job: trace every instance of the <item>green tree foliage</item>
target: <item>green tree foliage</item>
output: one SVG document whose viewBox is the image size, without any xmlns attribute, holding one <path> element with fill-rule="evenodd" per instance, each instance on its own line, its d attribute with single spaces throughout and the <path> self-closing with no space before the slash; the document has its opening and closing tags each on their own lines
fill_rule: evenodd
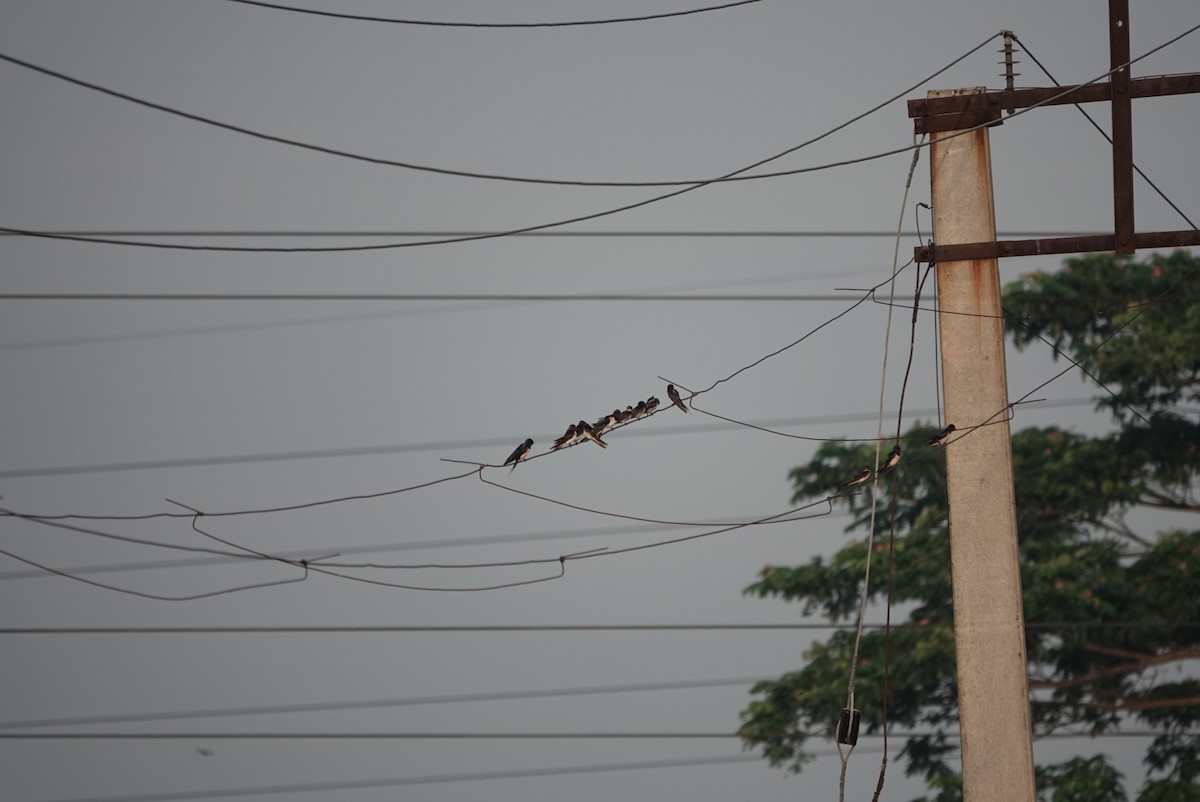
<svg viewBox="0 0 1200 802">
<path fill-rule="evenodd" d="M 1056 732 L 1099 734 L 1134 728 L 1159 732 L 1144 757 L 1148 773 L 1137 802 L 1200 799 L 1200 683 L 1182 669 L 1200 656 L 1200 532 L 1195 488 L 1200 455 L 1200 259 L 1181 252 L 1137 261 L 1103 254 L 1069 261 L 1058 274 L 1031 274 L 1005 288 L 1006 327 L 1018 347 L 1055 347 L 1057 357 L 1081 363 L 1077 372 L 1097 389 L 1097 408 L 1112 411 L 1114 429 L 1094 438 L 1056 427 L 1022 429 L 1012 439 L 1026 621 L 1052 624 L 1029 627 L 1026 636 L 1034 729 L 1037 734 Z M 874 546 L 868 554 L 872 490 L 836 500 L 852 514 L 851 539 L 835 555 L 795 567 L 766 566 L 745 593 L 798 602 L 806 615 L 819 614 L 834 622 L 855 621 L 868 559 L 873 565 L 868 601 L 878 607 L 886 599 L 890 561 L 892 604 L 905 611 L 904 627 L 892 630 L 887 655 L 888 725 L 934 733 L 907 741 L 902 752 L 908 774 L 925 778 L 931 799 L 947 802 L 961 798 L 961 780 L 955 772 L 957 709 L 943 450 L 924 445 L 935 429 L 917 425 L 901 439 L 905 457 L 898 470 L 879 479 Z M 800 772 L 810 732 L 831 733 L 846 695 L 854 632 L 840 631 L 811 647 L 799 669 L 755 686 L 739 732 L 748 748 L 758 748 L 772 764 Z M 1121 775 L 1101 756 L 1038 768 L 1039 794 L 1049 802 L 1127 800 Z M 843 494 L 842 482 L 875 459 L 875 446 L 826 443 L 809 464 L 793 469 L 794 502 Z M 866 631 L 861 642 L 855 699 L 865 733 L 881 728 L 885 665 L 885 632 Z M 1128 513 L 1145 507 L 1169 511 L 1182 528 L 1146 533 L 1127 522 Z"/>
</svg>

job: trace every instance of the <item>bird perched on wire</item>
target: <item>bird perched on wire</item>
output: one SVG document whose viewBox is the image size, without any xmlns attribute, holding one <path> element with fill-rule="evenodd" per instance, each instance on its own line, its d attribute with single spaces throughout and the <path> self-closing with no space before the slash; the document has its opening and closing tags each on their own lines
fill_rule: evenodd
<svg viewBox="0 0 1200 802">
<path fill-rule="evenodd" d="M 894 469 L 900 460 L 902 451 L 897 443 L 886 457 L 878 472 L 880 475 Z"/>
<path fill-rule="evenodd" d="M 869 480 L 872 474 L 872 469 L 868 466 L 863 466 L 851 479 L 843 484 L 843 487 L 850 487 L 862 484 Z"/>
<path fill-rule="evenodd" d="M 645 415 L 647 411 L 646 405 L 646 401 L 639 401 L 637 405 L 633 409 L 633 415 L 635 418 L 639 418 Z"/>
<path fill-rule="evenodd" d="M 564 435 L 555 440 L 552 450 L 557 450 L 561 448 L 574 443 L 578 438 L 576 424 L 570 424 Z"/>
<path fill-rule="evenodd" d="M 678 391 L 673 384 L 668 384 L 667 389 L 667 394 L 671 402 L 679 409 L 686 414 L 688 411 L 682 400 Z"/>
<path fill-rule="evenodd" d="M 618 409 L 602 418 L 592 425 L 594 432 L 597 436 L 619 424 L 623 419 L 623 415 Z"/>
<path fill-rule="evenodd" d="M 577 439 L 590 441 L 598 445 L 603 448 L 606 448 L 606 443 L 597 435 L 592 426 L 583 419 L 576 424 L 576 433 Z"/>
<path fill-rule="evenodd" d="M 649 414 L 653 413 L 659 406 L 660 402 L 655 396 L 651 396 L 646 401 L 646 413 Z"/>
<path fill-rule="evenodd" d="M 534 443 L 533 438 L 527 438 L 522 444 L 518 445 L 504 463 L 505 466 L 512 464 L 510 474 L 521 461 L 527 458 L 529 452 Z"/>
<path fill-rule="evenodd" d="M 940 447 L 944 445 L 946 441 L 956 430 L 955 424 L 949 424 L 936 435 L 925 442 L 929 447 Z"/>
</svg>

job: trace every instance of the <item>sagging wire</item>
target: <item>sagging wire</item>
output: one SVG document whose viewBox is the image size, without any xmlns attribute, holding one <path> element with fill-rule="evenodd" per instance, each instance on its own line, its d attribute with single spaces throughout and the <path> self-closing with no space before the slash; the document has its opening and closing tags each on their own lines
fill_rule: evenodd
<svg viewBox="0 0 1200 802">
<path fill-rule="evenodd" d="M 856 745 L 861 713 L 855 708 L 855 695 L 858 661 L 870 583 L 871 564 L 874 552 L 873 546 L 878 500 L 878 470 L 882 445 L 883 423 L 892 314 L 889 306 L 885 327 L 879 399 L 875 454 L 875 468 L 871 481 L 871 507 L 862 593 L 858 612 L 847 685 L 847 701 L 837 724 L 835 740 L 841 765 L 839 777 L 839 802 L 845 801 L 845 786 L 849 758 Z M 913 155 L 906 178 L 894 244 L 892 275 L 889 291 L 890 300 L 895 298 L 895 279 L 899 272 L 899 249 L 904 215 L 907 208 L 908 196 L 921 151 L 919 141 L 914 134 Z M 886 762 L 886 720 L 884 726 L 885 744 L 879 784 L 882 786 L 884 769 Z M 843 753 L 842 745 L 850 747 Z"/>
<path fill-rule="evenodd" d="M 309 569 L 305 566 L 303 576 L 282 580 L 243 585 L 219 590 L 180 596 L 169 596 L 134 590 L 85 578 L 59 569 L 54 568 L 0 548 L 0 554 L 52 574 L 98 588 L 138 597 L 160 601 L 191 601 L 250 590 L 305 581 L 308 577 Z"/>
<path fill-rule="evenodd" d="M 198 519 L 206 514 L 195 508 L 167 498 L 168 503 L 175 504 L 191 511 L 193 515 L 191 526 L 194 531 L 206 537 L 236 549 L 242 550 L 263 560 L 279 562 L 291 565 L 299 564 L 303 566 L 306 572 L 310 571 L 349 581 L 400 589 L 433 592 L 472 592 L 489 591 L 536 584 L 561 578 L 565 575 L 565 566 L 568 559 L 605 550 L 602 548 L 558 556 L 559 572 L 553 575 L 532 579 L 483 586 L 463 587 L 421 586 L 375 580 L 343 573 L 324 567 L 318 567 L 319 559 L 297 561 L 264 553 L 236 543 L 203 530 L 198 526 Z M 504 564 L 498 563 L 490 566 L 474 565 L 469 567 L 500 567 Z M 339 556 L 334 553 L 327 558 Z M 531 564 L 532 560 L 520 564 Z"/>
<path fill-rule="evenodd" d="M 28 237 L 132 247 L 201 251 L 284 253 L 370 251 L 450 244 L 517 235 L 591 220 L 635 209 L 729 179 L 797 150 L 846 126 L 869 113 L 868 112 L 812 140 L 719 177 L 687 185 L 680 189 L 640 201 L 581 216 L 504 231 L 462 237 L 373 245 L 329 247 L 247 247 L 215 246 L 137 241 L 67 235 L 1 226 L 0 232 Z M 1137 63 L 1200 30 L 1199 23 L 1148 51 L 1083 83 L 1009 114 L 1008 120 L 1058 100 L 1082 88 L 1096 83 Z M 865 162 L 912 151 L 915 145 L 858 158 L 770 174 L 761 174 L 757 177 L 798 174 Z M 73 83 L 126 99 L 131 98 L 0 53 L 0 59 Z M 942 141 L 970 134 L 993 124 L 987 122 L 941 137 Z M 963 56 L 935 73 L 939 74 L 1001 35 L 997 33 Z M 163 110 L 160 106 L 144 101 L 134 101 Z M 280 139 L 264 135 L 257 135 L 265 139 Z M 195 115 L 184 115 L 194 119 Z"/>
<path fill-rule="evenodd" d="M 356 501 L 377 499 L 417 490 L 473 476 L 476 471 L 472 470 L 465 473 L 450 476 L 401 488 L 365 494 L 357 494 L 296 504 L 273 507 L 211 512 L 206 513 L 206 517 L 213 518 L 271 514 L 309 509 L 317 507 Z M 99 515 L 77 514 L 39 515 L 15 512 L 11 510 L 0 508 L 0 517 L 6 516 L 45 522 L 65 519 L 86 520 L 139 521 L 167 518 L 183 519 L 192 517 L 189 513 L 161 512 L 132 515 Z"/>
<path fill-rule="evenodd" d="M 283 11 L 332 19 L 431 27 L 485 29 L 537 29 L 604 25 L 651 21 L 700 14 L 758 3 L 762 0 L 733 0 L 720 4 L 679 11 L 633 16 L 587 20 L 552 21 L 542 22 L 483 22 L 423 20 L 362 15 L 296 7 L 262 0 L 226 0 L 235 3 L 277 11 Z"/>
</svg>

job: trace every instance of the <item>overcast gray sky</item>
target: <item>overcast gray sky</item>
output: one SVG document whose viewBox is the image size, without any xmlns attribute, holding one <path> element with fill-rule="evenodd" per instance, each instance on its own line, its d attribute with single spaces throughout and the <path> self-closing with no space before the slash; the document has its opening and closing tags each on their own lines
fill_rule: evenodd
<svg viewBox="0 0 1200 802">
<path fill-rule="evenodd" d="M 569 423 L 666 392 L 660 376 L 703 388 L 800 337 L 856 300 L 588 302 L 0 300 L 0 495 L 8 509 L 41 514 L 133 515 L 181 511 L 165 498 L 210 512 L 279 507 L 394 490 L 471 470 L 440 458 L 499 463 L 527 436 L 540 454 Z M 1108 70 L 1107 13 L 1096 1 L 794 3 L 777 0 L 663 20 L 568 28 L 460 29 L 348 21 L 220 2 L 0 2 L 0 54 L 183 111 L 264 133 L 369 156 L 463 171 L 590 181 L 694 180 L 722 175 L 803 143 L 915 84 L 1007 27 L 1063 82 L 1087 82 Z M 715 186 L 557 231 L 621 235 L 515 237 L 364 252 L 250 253 L 163 250 L 13 237 L 0 238 L 0 293 L 566 294 L 586 293 L 827 295 L 885 280 L 895 244 L 891 236 L 695 236 L 715 232 L 891 232 L 897 225 L 909 155 L 823 171 Z M 291 248 L 420 242 L 412 233 L 505 231 L 600 212 L 672 189 L 546 186 L 429 174 L 308 151 L 181 119 L 0 61 L 0 227 L 56 231 L 163 232 L 154 242 Z M 0 722 L 773 677 L 797 666 L 817 631 L 669 631 L 0 635 Z M 628 770 L 282 794 L 282 798 L 376 800 L 832 799 L 839 761 L 822 757 L 797 779 L 758 761 L 631 770 L 627 764 L 739 757 L 736 738 L 569 740 L 223 740 L 200 737 L 180 740 L 0 740 L 0 797 L 24 802 L 625 765 Z M 837 515 L 568 564 L 562 579 L 483 593 L 421 592 L 322 577 L 192 601 L 154 601 L 47 575 L 0 556 L 0 627 L 432 626 L 807 623 L 797 606 L 740 596 L 763 564 L 797 564 L 840 547 L 847 518 Z M 550 558 L 551 564 L 500 568 L 349 571 L 377 581 L 461 589 L 550 577 L 560 554 L 647 544 L 706 530 L 617 519 L 504 491 L 469 477 L 401 494 L 265 515 L 205 519 L 204 531 L 258 551 L 406 563 L 472 563 Z M 817 446 L 669 410 L 610 435 L 605 451 L 587 445 L 485 477 L 521 491 L 599 511 L 676 522 L 751 520 L 788 509 L 788 472 Z M 698 688 L 51 727 L 38 732 L 289 733 L 732 733 L 748 700 L 746 682 Z M 866 303 L 799 346 L 739 375 L 704 398 L 711 411 L 813 437 L 873 437 L 881 383 L 887 307 Z M 1039 109 L 991 130 L 998 227 L 1007 233 L 1111 231 L 1110 149 L 1073 107 Z M 1134 159 L 1193 220 L 1200 208 L 1193 164 L 1200 100 L 1185 95 L 1134 103 Z M 560 21 L 686 10 L 699 2 L 322 2 L 308 8 L 445 21 Z M 0 549 L 60 570 L 204 557 L 8 519 L 0 527 Z M 126 590 L 180 596 L 300 577 L 298 568 L 245 561 L 79 574 Z M 899 149 L 913 141 L 903 100 L 763 170 L 797 169 Z M 1022 407 L 1013 424 L 1104 430 L 1079 377 L 1069 373 L 1037 394 L 1057 403 Z M 1136 2 L 1130 30 L 1136 56 L 1200 22 L 1195 0 Z M 936 407 L 933 325 L 923 317 L 905 403 L 907 426 Z M 81 522 L 100 531 L 182 546 L 220 547 L 177 519 Z M 1137 788 L 1143 741 L 1040 742 L 1039 760 L 1109 752 Z M 918 90 L 1001 85 L 997 39 Z M 1019 396 L 1060 370 L 1044 351 L 1009 352 L 1010 396 Z M 865 739 L 849 765 L 848 798 L 866 799 L 876 784 L 879 741 Z M 1135 76 L 1197 70 L 1194 36 L 1137 64 Z M 895 410 L 908 335 L 905 311 L 892 328 L 884 407 Z M 1163 201 L 1138 184 L 1138 230 L 1188 227 Z M 165 232 L 347 232 L 341 237 L 168 237 Z M 908 800 L 923 790 L 893 762 L 883 798 Z M 927 161 L 922 153 L 903 223 L 928 196 Z M 1005 261 L 1003 279 L 1060 264 L 1052 258 Z M 1050 83 L 1024 55 L 1018 85 Z M 917 240 L 902 238 L 901 263 Z"/>
</svg>

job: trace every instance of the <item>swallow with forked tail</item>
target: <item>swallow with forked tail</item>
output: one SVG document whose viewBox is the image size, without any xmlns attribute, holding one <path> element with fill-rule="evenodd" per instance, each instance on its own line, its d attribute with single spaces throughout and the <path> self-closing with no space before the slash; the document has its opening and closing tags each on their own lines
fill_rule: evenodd
<svg viewBox="0 0 1200 802">
<path fill-rule="evenodd" d="M 667 389 L 667 393 L 669 398 L 673 404 L 675 406 L 685 413 L 688 411 L 682 400 L 678 391 L 673 384 L 668 384 Z"/>
<path fill-rule="evenodd" d="M 592 425 L 594 433 L 598 436 L 608 430 L 620 423 L 622 419 L 619 410 L 614 410 L 613 412 L 605 416 L 597 421 Z"/>
<path fill-rule="evenodd" d="M 576 425 L 576 431 L 577 439 L 590 441 L 598 445 L 603 448 L 606 448 L 606 443 L 597 435 L 592 426 L 582 419 Z"/>
<path fill-rule="evenodd" d="M 872 469 L 868 466 L 863 466 L 851 479 L 843 484 L 843 487 L 850 487 L 859 485 L 864 483 L 870 479 L 872 474 Z"/>
<path fill-rule="evenodd" d="M 564 435 L 555 440 L 552 450 L 557 450 L 566 446 L 574 443 L 578 438 L 577 428 L 575 424 L 570 424 Z"/>
<path fill-rule="evenodd" d="M 925 442 L 930 447 L 940 447 L 944 445 L 947 440 L 956 430 L 955 424 L 949 424 L 936 435 Z"/>
<path fill-rule="evenodd" d="M 895 468 L 899 462 L 901 457 L 901 449 L 897 443 L 886 457 L 878 472 L 881 475 Z"/>
<path fill-rule="evenodd" d="M 528 438 L 516 448 L 504 463 L 504 465 L 512 464 L 510 471 L 514 470 L 518 463 L 527 458 L 529 452 L 534 442 L 532 438 Z"/>
</svg>

